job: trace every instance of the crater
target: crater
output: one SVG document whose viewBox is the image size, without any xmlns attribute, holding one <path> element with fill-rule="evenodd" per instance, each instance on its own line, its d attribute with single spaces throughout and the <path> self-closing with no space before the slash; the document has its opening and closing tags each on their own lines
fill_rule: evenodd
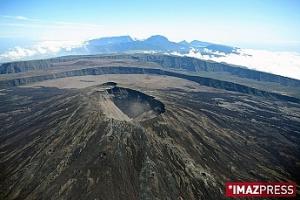
<svg viewBox="0 0 300 200">
<path fill-rule="evenodd" d="M 118 87 L 116 83 L 112 82 L 107 82 L 102 85 L 108 86 L 112 86 L 106 90 L 115 106 L 131 120 L 138 121 L 143 121 L 154 118 L 160 114 L 165 112 L 165 107 L 163 103 L 158 100 L 154 97 L 138 91 L 128 88 Z"/>
</svg>

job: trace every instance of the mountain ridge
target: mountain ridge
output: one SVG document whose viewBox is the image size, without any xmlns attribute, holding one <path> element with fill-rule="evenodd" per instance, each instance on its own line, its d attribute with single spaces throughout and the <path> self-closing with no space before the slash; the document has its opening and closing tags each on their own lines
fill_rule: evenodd
<svg viewBox="0 0 300 200">
<path fill-rule="evenodd" d="M 207 54 L 222 53 L 237 53 L 237 47 L 235 47 L 207 42 L 197 41 L 199 40 L 194 40 L 190 42 L 175 42 L 171 41 L 166 37 L 162 35 L 154 35 L 142 40 L 138 39 L 134 40 L 129 36 L 121 36 L 105 37 L 86 41 L 85 47 L 75 49 L 71 52 L 78 53 L 78 52 L 82 53 L 87 52 L 92 54 L 105 53 L 122 53 L 130 51 L 154 51 L 162 53 L 163 52 L 172 52 L 187 53 L 191 50 L 201 52 Z"/>
</svg>

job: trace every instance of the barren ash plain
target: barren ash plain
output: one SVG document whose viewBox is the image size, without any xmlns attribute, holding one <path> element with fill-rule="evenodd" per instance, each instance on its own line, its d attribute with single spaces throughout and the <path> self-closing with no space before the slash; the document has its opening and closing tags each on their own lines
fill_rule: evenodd
<svg viewBox="0 0 300 200">
<path fill-rule="evenodd" d="M 116 199 L 164 199 L 169 200 L 224 199 L 225 181 L 293 181 L 297 183 L 297 191 L 299 196 L 300 171 L 300 80 L 297 80 L 220 63 L 205 61 L 193 58 L 153 54 L 121 54 L 112 55 L 70 56 L 48 59 L 7 63 L 0 65 L 0 199 L 96 199 L 101 200 Z"/>
</svg>

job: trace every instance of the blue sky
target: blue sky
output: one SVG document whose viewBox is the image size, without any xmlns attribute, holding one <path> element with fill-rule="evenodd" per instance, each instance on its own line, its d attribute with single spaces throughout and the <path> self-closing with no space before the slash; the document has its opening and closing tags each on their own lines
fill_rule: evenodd
<svg viewBox="0 0 300 200">
<path fill-rule="evenodd" d="M 106 1 L 94 0 L 51 0 L 47 1 L 37 0 L 0 0 L 0 42 L 4 44 L 4 41 L 14 41 L 21 44 L 27 41 L 60 40 L 78 41 L 97 37 L 119 35 L 129 35 L 139 38 L 145 38 L 151 35 L 160 34 L 167 36 L 170 40 L 179 41 L 185 39 L 189 41 L 195 39 L 232 45 L 248 48 L 255 48 L 288 51 L 300 51 L 300 1 L 296 0 L 212 0 L 187 0 L 183 1 L 169 0 L 141 0 L 137 1 L 113 0 Z"/>
</svg>

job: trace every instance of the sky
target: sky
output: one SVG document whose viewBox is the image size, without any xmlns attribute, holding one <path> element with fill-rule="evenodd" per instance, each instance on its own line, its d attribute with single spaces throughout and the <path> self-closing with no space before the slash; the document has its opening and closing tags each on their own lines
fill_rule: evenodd
<svg viewBox="0 0 300 200">
<path fill-rule="evenodd" d="M 175 41 L 195 39 L 243 47 L 293 51 L 300 51 L 300 1 L 296 0 L 213 0 L 208 1 L 194 0 L 177 1 L 173 0 L 111 0 L 107 1 L 95 0 L 26 0 L 0 0 L 0 40 L 13 38 L 33 41 L 56 40 L 84 40 L 97 37 L 116 35 L 129 35 L 139 38 L 145 38 L 155 34 L 165 35 L 171 40 Z"/>
</svg>

